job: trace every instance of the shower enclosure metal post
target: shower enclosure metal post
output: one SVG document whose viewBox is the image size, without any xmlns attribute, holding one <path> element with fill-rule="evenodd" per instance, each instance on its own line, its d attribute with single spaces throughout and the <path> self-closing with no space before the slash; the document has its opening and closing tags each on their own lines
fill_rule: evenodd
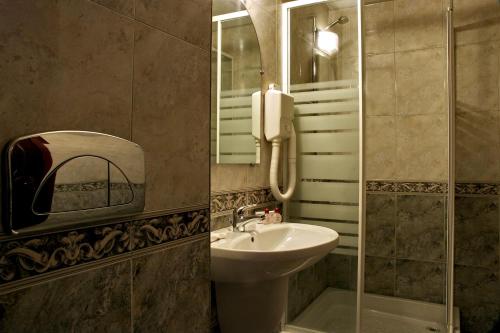
<svg viewBox="0 0 500 333">
<path fill-rule="evenodd" d="M 447 203 L 447 265 L 446 306 L 447 328 L 448 333 L 454 333 L 454 297 L 453 293 L 454 283 L 454 227 L 455 193 L 455 63 L 454 46 L 455 48 L 453 17 L 453 0 L 449 0 L 446 13 L 447 37 L 447 80 L 448 114 L 448 180 Z"/>
<path fill-rule="evenodd" d="M 358 223 L 358 253 L 357 276 L 357 291 L 356 324 L 356 332 L 360 333 L 362 328 L 362 321 L 363 319 L 362 312 L 364 300 L 364 275 L 365 237 L 366 195 L 366 179 L 364 157 L 364 117 L 365 115 L 364 100 L 364 37 L 363 30 L 364 26 L 363 21 L 364 13 L 363 0 L 356 0 L 357 10 L 357 28 L 358 50 L 358 105 L 359 115 L 358 119 L 359 125 L 359 187 L 358 194 L 359 198 Z"/>
</svg>

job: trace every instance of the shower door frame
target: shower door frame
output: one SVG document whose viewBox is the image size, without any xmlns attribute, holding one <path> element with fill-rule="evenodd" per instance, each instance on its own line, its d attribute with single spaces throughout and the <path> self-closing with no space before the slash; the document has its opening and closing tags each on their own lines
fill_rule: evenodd
<svg viewBox="0 0 500 333">
<path fill-rule="evenodd" d="M 455 67 L 455 37 L 453 15 L 454 5 L 453 0 L 448 0 L 446 7 L 446 70 L 447 76 L 446 80 L 447 96 L 448 101 L 447 105 L 448 117 L 448 180 L 447 203 L 447 218 L 446 233 L 447 246 L 446 251 L 447 255 L 446 284 L 446 309 L 447 329 L 448 333 L 454 333 L 455 329 L 454 306 L 454 234 L 455 212 L 455 185 L 456 181 L 455 172 Z"/>
<path fill-rule="evenodd" d="M 363 8 L 362 4 L 363 0 L 355 0 L 357 9 L 358 49 L 358 119 L 359 133 L 358 160 L 359 174 L 358 179 L 359 183 L 358 190 L 359 203 L 358 214 L 358 245 L 357 286 L 356 295 L 357 299 L 356 306 L 356 332 L 360 333 L 362 317 L 361 312 L 363 300 L 364 288 L 364 259 L 365 249 L 364 245 L 365 233 L 365 216 L 366 206 L 365 202 L 366 194 L 364 160 L 364 91 L 363 87 L 364 79 L 364 66 L 363 47 L 364 43 L 363 28 Z M 296 0 L 281 4 L 281 11 L 281 81 L 282 91 L 286 93 L 290 92 L 290 79 L 289 75 L 290 57 L 289 49 L 290 43 L 290 10 L 296 8 L 330 2 L 332 0 Z M 285 213 L 287 210 L 287 205 L 285 202 Z M 284 313 L 283 318 L 287 318 Z"/>
</svg>

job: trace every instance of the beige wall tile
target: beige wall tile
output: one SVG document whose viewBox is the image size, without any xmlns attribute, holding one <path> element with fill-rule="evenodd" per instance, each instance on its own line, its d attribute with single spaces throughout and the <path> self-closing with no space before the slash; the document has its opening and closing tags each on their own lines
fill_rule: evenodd
<svg viewBox="0 0 500 333">
<path fill-rule="evenodd" d="M 430 114 L 445 113 L 445 62 L 443 49 L 439 48 L 435 49 L 431 49 L 396 53 L 395 61 L 396 69 L 396 82 L 397 113 L 403 115 Z"/>
<path fill-rule="evenodd" d="M 258 6 L 253 6 L 249 10 L 258 38 L 260 48 L 262 69 L 264 71 L 263 78 L 264 81 L 269 81 L 269 83 L 277 83 L 277 54 L 278 50 L 276 46 L 276 33 L 275 16 L 269 14 Z M 267 85 L 263 85 L 263 88 L 267 88 Z"/>
<path fill-rule="evenodd" d="M 395 75 L 394 56 L 393 52 L 388 54 L 372 55 L 367 55 L 365 59 L 365 68 L 366 72 L 365 79 L 365 95 L 366 115 L 394 115 L 396 107 L 395 84 Z"/>
<path fill-rule="evenodd" d="M 271 145 L 266 140 L 266 144 L 261 147 L 261 163 L 258 165 L 252 166 L 248 169 L 247 178 L 247 187 L 264 187 L 269 186 L 270 172 L 271 150 Z M 278 175 L 278 181 L 281 185 L 281 172 Z"/>
<path fill-rule="evenodd" d="M 291 28 L 291 34 L 297 38 L 291 38 L 290 45 L 290 60 L 295 64 L 289 67 L 290 84 L 297 84 L 310 82 L 312 77 L 311 46 L 312 48 L 312 32 L 307 33 L 307 31 L 311 30 L 311 18 L 307 17 L 304 19 L 300 18 L 293 12 L 291 18 L 292 22 L 290 26 Z"/>
<path fill-rule="evenodd" d="M 389 72 L 378 68 L 384 64 L 390 65 L 390 55 L 366 56 L 366 111 L 368 115 L 366 133 L 367 174 L 369 178 L 380 178 L 384 171 L 375 170 L 377 163 L 373 163 L 379 150 L 374 148 L 376 144 L 383 145 L 377 135 L 375 123 L 389 122 L 390 117 L 372 117 L 388 110 L 384 106 L 390 105 L 385 99 L 390 100 L 389 85 L 396 81 L 397 119 L 397 165 L 396 178 L 403 180 L 446 180 L 447 140 L 445 73 L 446 66 L 444 49 L 439 48 L 405 52 L 397 52 L 395 56 L 395 78 L 391 78 Z M 458 43 L 474 42 L 474 45 L 462 45 L 457 48 L 457 176 L 460 181 L 498 181 L 500 170 L 498 155 L 500 148 L 499 108 L 500 84 L 500 43 L 496 41 L 488 43 L 477 44 L 478 40 L 495 40 L 498 30 L 490 30 L 495 15 L 491 13 L 494 4 L 488 4 L 482 0 L 473 3 L 457 0 L 456 22 L 468 29 L 461 30 L 461 25 L 457 25 L 457 35 Z M 396 0 L 396 50 L 428 48 L 442 45 L 442 26 L 441 1 L 416 1 Z M 473 28 L 487 35 L 473 39 Z M 420 25 L 430 19 L 435 23 L 426 28 Z M 391 163 L 390 154 L 379 163 Z M 366 6 L 367 21 L 369 21 L 370 6 Z M 370 38 L 367 32 L 367 53 Z M 376 4 L 390 6 L 387 2 Z"/>
<path fill-rule="evenodd" d="M 339 55 L 344 58 L 356 58 L 358 50 L 358 42 L 357 7 L 351 7 L 349 8 L 344 8 L 337 10 L 329 11 L 330 21 L 338 19 L 338 17 L 342 16 L 346 16 L 350 19 L 347 23 L 343 24 L 338 24 L 332 27 L 330 31 L 336 32 L 339 36 Z"/>
<path fill-rule="evenodd" d="M 135 15 L 136 19 L 166 32 L 191 43 L 206 50 L 210 50 L 211 16 L 207 14 L 211 12 L 211 1 L 203 0 L 171 0 L 167 1 L 161 0 L 135 0 Z"/>
<path fill-rule="evenodd" d="M 307 83 L 312 81 L 312 62 L 313 32 L 313 18 L 315 18 L 317 27 L 322 28 L 328 24 L 329 20 L 329 13 L 328 6 L 324 4 L 292 9 L 290 12 L 290 39 L 291 43 L 290 47 L 290 60 L 293 64 L 290 68 L 290 80 L 291 84 Z M 325 71 L 322 65 L 326 58 L 317 54 L 316 58 L 318 62 L 318 77 L 322 77 Z"/>
<path fill-rule="evenodd" d="M 447 176 L 447 119 L 446 115 L 418 115 L 416 116 L 397 116 L 397 179 L 404 180 L 426 180 L 445 181 Z"/>
<path fill-rule="evenodd" d="M 359 67 L 358 58 L 356 57 L 341 57 L 338 59 L 337 74 L 336 80 L 357 80 L 358 76 L 358 65 Z"/>
<path fill-rule="evenodd" d="M 456 119 L 456 173 L 457 181 L 488 181 L 493 182 L 500 181 L 500 161 L 499 157 L 500 147 L 500 113 L 498 110 L 477 112 L 457 108 Z"/>
<path fill-rule="evenodd" d="M 235 90 L 244 89 L 260 89 L 261 83 L 261 54 L 255 29 L 250 18 L 247 17 L 238 19 L 238 26 L 230 26 L 223 25 L 221 50 L 224 53 L 231 55 L 231 72 L 222 75 L 221 88 L 223 90 L 233 89 Z M 217 76 L 216 73 L 217 60 L 214 51 L 212 58 L 212 64 L 214 68 L 212 79 L 215 85 L 211 85 L 216 89 Z M 224 66 L 221 71 L 225 73 Z M 216 45 L 212 46 L 215 50 Z"/>
<path fill-rule="evenodd" d="M 7 139 L 27 133 L 52 130 L 73 129 L 98 131 L 131 139 L 133 70 L 134 66 L 134 22 L 121 14 L 132 16 L 133 12 L 133 0 L 58 1 L 50 0 L 35 5 L 30 2 L 7 2 L 2 5 L 2 19 L 0 23 L 0 72 L 3 79 L 0 83 L 0 144 L 4 144 Z M 208 202 L 208 156 L 209 54 L 178 39 L 142 26 L 136 33 L 134 139 L 147 150 L 148 183 L 147 210 L 163 209 Z M 206 19 L 208 28 L 203 41 L 209 46 L 210 2 L 206 2 L 206 9 L 196 21 Z"/>
<path fill-rule="evenodd" d="M 367 179 L 395 179 L 396 173 L 396 121 L 394 116 L 367 116 L 366 121 L 365 134 L 366 138 L 365 145 L 365 157 L 366 175 Z"/>
<path fill-rule="evenodd" d="M 211 164 L 211 192 L 229 191 L 243 189 L 269 186 L 269 171 L 271 155 L 271 144 L 267 143 L 261 147 L 261 163 L 256 165 L 217 164 Z"/>
<path fill-rule="evenodd" d="M 226 14 L 232 12 L 240 11 L 245 9 L 245 7 L 242 2 L 244 1 L 222 0 L 218 0 L 216 1 L 212 1 L 212 16 L 221 15 Z"/>
<path fill-rule="evenodd" d="M 0 147 L 11 138 L 30 133 L 54 130 L 88 130 L 102 132 L 130 139 L 130 125 L 132 93 L 132 71 L 133 27 L 132 21 L 92 2 L 75 0 L 62 1 L 49 0 L 38 3 L 27 1 L 8 1 L 1 4 L 0 35 L 0 116 Z"/>
<path fill-rule="evenodd" d="M 455 36 L 457 45 L 481 42 L 495 40 L 500 40 L 500 10 L 498 2 L 489 0 L 454 0 L 454 16 Z"/>
<path fill-rule="evenodd" d="M 134 84 L 133 140 L 142 145 L 146 151 L 147 199 L 146 211 L 157 210 L 203 203 L 207 203 L 209 198 L 209 157 L 210 57 L 209 53 L 162 32 L 138 23 L 135 30 Z"/>
<path fill-rule="evenodd" d="M 248 182 L 247 179 L 248 170 L 250 167 L 249 165 L 225 164 L 211 164 L 211 184 L 210 191 L 213 192 L 227 191 L 228 190 L 245 188 Z"/>
<path fill-rule="evenodd" d="M 273 17 L 276 15 L 276 11 L 277 1 L 273 0 L 240 0 L 252 16 L 252 19 L 257 18 L 258 21 L 258 13 L 266 14 L 267 15 Z"/>
<path fill-rule="evenodd" d="M 395 0 L 395 47 L 396 51 L 401 51 L 443 46 L 444 36 L 443 26 L 444 22 L 443 17 L 443 0 Z"/>
<path fill-rule="evenodd" d="M 394 52 L 395 41 L 394 18 L 394 1 L 387 1 L 368 5 L 364 7 L 365 27 L 365 53 L 372 54 L 387 53 Z"/>
<path fill-rule="evenodd" d="M 134 0 L 91 0 L 112 10 L 125 15 L 132 17 L 134 16 Z"/>
<path fill-rule="evenodd" d="M 491 110 L 495 110 L 499 108 L 499 55 L 494 44 L 488 43 L 481 43 L 462 46 L 457 47 L 456 54 L 456 94 L 457 106 L 462 109 L 472 111 Z"/>
</svg>

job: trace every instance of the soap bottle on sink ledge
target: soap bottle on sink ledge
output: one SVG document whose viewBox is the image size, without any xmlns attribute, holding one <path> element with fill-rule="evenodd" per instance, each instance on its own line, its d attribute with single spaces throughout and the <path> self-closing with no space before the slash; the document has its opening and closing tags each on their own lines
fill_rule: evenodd
<svg viewBox="0 0 500 333">
<path fill-rule="evenodd" d="M 277 207 L 276 207 L 273 212 L 270 212 L 268 208 L 265 208 L 264 213 L 263 225 L 264 224 L 268 224 L 281 223 L 282 221 L 282 217 L 280 209 Z"/>
<path fill-rule="evenodd" d="M 272 221 L 272 223 L 281 223 L 282 221 L 282 217 L 280 209 L 277 206 L 274 210 L 274 212 L 271 217 Z"/>
</svg>

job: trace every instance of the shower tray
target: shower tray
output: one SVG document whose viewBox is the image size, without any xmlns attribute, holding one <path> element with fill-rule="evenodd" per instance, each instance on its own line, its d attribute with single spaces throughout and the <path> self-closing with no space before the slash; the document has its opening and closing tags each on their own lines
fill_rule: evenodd
<svg viewBox="0 0 500 333">
<path fill-rule="evenodd" d="M 392 297 L 369 294 L 365 294 L 362 327 L 361 333 L 446 333 L 445 309 L 444 305 Z M 290 323 L 286 325 L 282 333 L 355 333 L 356 319 L 356 292 L 332 288 L 328 288 L 318 297 L 300 314 Z M 460 333 L 460 328 L 458 310 L 455 306 L 456 329 L 454 333 Z"/>
</svg>

